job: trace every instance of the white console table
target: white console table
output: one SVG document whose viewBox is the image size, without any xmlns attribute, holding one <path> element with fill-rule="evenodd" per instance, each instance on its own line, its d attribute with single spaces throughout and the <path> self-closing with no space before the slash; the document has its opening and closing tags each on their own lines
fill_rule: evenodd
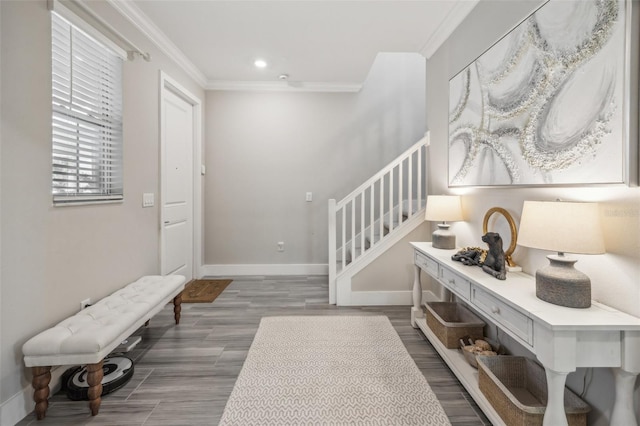
<svg viewBox="0 0 640 426">
<path fill-rule="evenodd" d="M 563 399 L 566 376 L 578 367 L 612 367 L 615 380 L 615 400 L 610 424 L 614 426 L 638 425 L 634 412 L 633 392 L 636 378 L 640 371 L 640 319 L 596 302 L 590 308 L 580 309 L 557 306 L 538 299 L 535 295 L 535 280 L 532 276 L 519 272 L 508 272 L 506 281 L 498 280 L 474 266 L 466 266 L 450 258 L 457 250 L 435 249 L 427 242 L 413 242 L 415 268 L 411 322 L 413 328 L 420 328 L 490 420 L 495 424 L 505 424 L 478 388 L 477 371 L 468 365 L 460 351 L 445 348 L 427 326 L 421 305 L 422 291 L 420 271 L 424 271 L 445 287 L 448 295 L 452 293 L 525 347 L 534 353 L 545 369 L 548 389 L 548 401 L 543 422 L 544 426 L 558 426 L 567 425 Z"/>
</svg>

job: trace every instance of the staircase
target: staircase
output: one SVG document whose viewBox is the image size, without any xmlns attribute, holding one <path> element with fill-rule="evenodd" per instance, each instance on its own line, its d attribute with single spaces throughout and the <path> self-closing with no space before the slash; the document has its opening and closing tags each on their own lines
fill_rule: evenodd
<svg viewBox="0 0 640 426">
<path fill-rule="evenodd" d="M 426 186 L 424 182 L 426 175 L 426 150 L 429 145 L 429 132 L 423 138 L 351 193 L 341 200 L 330 199 L 328 212 L 329 250 L 329 295 L 330 303 L 340 305 L 349 305 L 351 298 L 351 278 L 424 221 L 424 209 L 426 202 Z"/>
</svg>

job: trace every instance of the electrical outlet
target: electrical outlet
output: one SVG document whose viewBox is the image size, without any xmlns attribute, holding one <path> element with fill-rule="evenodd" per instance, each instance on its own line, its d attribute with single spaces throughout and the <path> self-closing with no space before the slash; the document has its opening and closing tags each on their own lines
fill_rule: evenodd
<svg viewBox="0 0 640 426">
<path fill-rule="evenodd" d="M 91 299 L 89 298 L 86 299 L 80 302 L 80 310 L 82 310 L 91 305 Z"/>
<path fill-rule="evenodd" d="M 279 252 L 283 252 L 284 250 L 284 242 L 278 242 L 277 245 L 277 249 Z"/>
<path fill-rule="evenodd" d="M 305 198 L 307 202 L 311 202 L 313 199 L 312 192 L 307 192 Z"/>
</svg>

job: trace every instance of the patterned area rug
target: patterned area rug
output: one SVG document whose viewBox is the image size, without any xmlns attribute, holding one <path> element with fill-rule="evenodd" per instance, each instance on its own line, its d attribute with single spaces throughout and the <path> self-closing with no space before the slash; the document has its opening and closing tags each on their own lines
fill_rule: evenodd
<svg viewBox="0 0 640 426">
<path fill-rule="evenodd" d="M 232 281 L 229 279 L 201 279 L 199 280 L 194 280 L 188 284 L 182 294 L 182 303 L 209 303 L 215 300 Z"/>
<path fill-rule="evenodd" d="M 263 318 L 223 414 L 220 425 L 258 425 L 263 426 L 314 425 L 451 425 L 445 412 L 422 374 L 415 364 L 389 320 L 386 316 L 320 317 L 303 316 L 299 317 L 267 317 Z"/>
</svg>

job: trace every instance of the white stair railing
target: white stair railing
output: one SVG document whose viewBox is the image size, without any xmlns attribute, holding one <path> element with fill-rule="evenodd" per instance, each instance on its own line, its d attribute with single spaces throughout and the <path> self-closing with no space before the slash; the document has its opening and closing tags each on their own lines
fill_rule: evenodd
<svg viewBox="0 0 640 426">
<path fill-rule="evenodd" d="M 429 144 L 429 131 L 423 138 L 339 202 L 330 198 L 328 215 L 329 251 L 329 293 L 330 303 L 336 303 L 336 286 L 337 276 L 345 272 L 348 268 L 369 251 L 389 237 L 403 223 L 422 210 L 426 202 L 426 189 L 423 184 L 426 173 L 426 149 Z"/>
</svg>

